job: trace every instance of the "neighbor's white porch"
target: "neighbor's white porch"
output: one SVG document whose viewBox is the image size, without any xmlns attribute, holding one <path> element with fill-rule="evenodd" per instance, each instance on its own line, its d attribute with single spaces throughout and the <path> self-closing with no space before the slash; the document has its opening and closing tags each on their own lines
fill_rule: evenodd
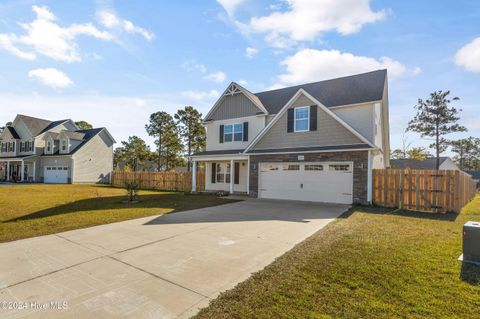
<svg viewBox="0 0 480 319">
<path fill-rule="evenodd" d="M 247 156 L 235 156 L 230 158 L 222 157 L 208 157 L 192 158 L 193 164 L 192 185 L 196 185 L 196 168 L 198 163 L 202 163 L 205 168 L 205 192 L 222 191 L 226 191 L 231 193 L 248 194 L 249 184 L 249 160 Z M 196 191 L 195 187 L 191 191 Z"/>
<path fill-rule="evenodd" d="M 0 180 L 4 181 L 27 182 L 36 182 L 36 173 L 37 168 L 36 161 L 31 159 L 25 158 L 13 158 L 9 159 L 0 159 Z"/>
</svg>

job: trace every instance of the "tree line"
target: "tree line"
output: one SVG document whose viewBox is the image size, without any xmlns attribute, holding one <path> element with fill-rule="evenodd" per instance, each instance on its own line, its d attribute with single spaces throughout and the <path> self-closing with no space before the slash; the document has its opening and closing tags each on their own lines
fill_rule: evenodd
<svg viewBox="0 0 480 319">
<path fill-rule="evenodd" d="M 462 170 L 480 170 L 480 138 L 471 136 L 469 137 L 455 140 L 447 139 L 446 135 L 451 133 L 460 132 L 466 132 L 467 128 L 458 123 L 460 119 L 459 114 L 462 110 L 451 106 L 452 101 L 459 101 L 458 97 L 449 98 L 450 91 L 435 91 L 426 99 L 418 99 L 417 103 L 414 107 L 417 112 L 413 119 L 409 122 L 405 132 L 415 132 L 420 134 L 422 138 L 432 139 L 432 143 L 428 147 L 434 150 L 434 156 L 425 147 L 410 147 L 412 143 L 408 143 L 404 135 L 402 148 L 391 151 L 391 159 L 404 159 L 423 160 L 428 157 L 436 157 L 436 169 L 439 169 L 439 161 L 440 155 L 449 149 L 454 154 L 453 159 Z"/>
<path fill-rule="evenodd" d="M 177 166 L 187 167 L 190 172 L 191 166 L 190 155 L 204 150 L 206 143 L 206 132 L 201 122 L 202 114 L 192 106 L 188 106 L 177 111 L 173 116 L 163 111 L 156 112 L 150 115 L 148 123 L 145 125 L 145 129 L 149 136 L 153 136 L 156 150 L 151 150 L 144 140 L 137 136 L 130 136 L 127 141 L 121 141 L 122 146 L 115 149 L 114 154 L 114 168 L 119 169 L 122 165 L 124 169 L 136 171 L 147 169 L 146 165 L 148 162 L 155 163 L 155 170 L 160 171 L 167 171 L 172 169 Z"/>
</svg>

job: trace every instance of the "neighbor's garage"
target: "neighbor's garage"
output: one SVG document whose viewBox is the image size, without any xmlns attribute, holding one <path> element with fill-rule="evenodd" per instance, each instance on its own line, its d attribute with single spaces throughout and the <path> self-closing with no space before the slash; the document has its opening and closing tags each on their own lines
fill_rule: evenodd
<svg viewBox="0 0 480 319">
<path fill-rule="evenodd" d="M 287 163 L 260 163 L 259 178 L 259 197 L 263 198 L 293 200 L 351 204 L 353 200 L 353 162 L 289 162 Z"/>
<path fill-rule="evenodd" d="M 67 166 L 45 166 L 44 169 L 44 183 L 57 183 L 59 184 L 64 183 L 68 183 L 69 169 Z"/>
</svg>

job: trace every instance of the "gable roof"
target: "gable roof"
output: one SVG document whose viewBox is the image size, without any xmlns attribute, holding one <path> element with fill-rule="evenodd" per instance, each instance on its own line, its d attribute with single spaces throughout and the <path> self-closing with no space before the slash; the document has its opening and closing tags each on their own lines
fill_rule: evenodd
<svg viewBox="0 0 480 319">
<path fill-rule="evenodd" d="M 436 159 L 437 158 L 433 157 L 431 158 L 427 158 L 424 160 L 401 159 L 392 159 L 390 160 L 390 164 L 392 168 L 403 169 L 401 168 L 420 169 L 436 169 Z M 440 157 L 440 165 L 449 158 L 450 157 Z"/>
<path fill-rule="evenodd" d="M 39 134 L 52 123 L 51 121 L 43 119 L 33 117 L 20 114 L 18 114 L 15 120 L 20 119 L 26 125 L 32 135 L 32 136 L 36 136 Z"/>
<path fill-rule="evenodd" d="M 58 149 L 54 154 L 44 154 L 41 156 L 49 156 L 68 155 L 72 155 L 77 152 L 80 148 L 90 141 L 93 137 L 100 133 L 105 128 L 93 128 L 95 129 L 78 130 L 74 133 L 83 134 L 83 141 L 74 149 L 70 152 L 68 153 L 64 153 L 60 154 Z M 51 134 L 55 134 L 59 135 L 59 133 L 48 133 Z"/>
<path fill-rule="evenodd" d="M 204 118 L 205 120 L 209 120 L 214 113 L 216 109 L 220 106 L 222 102 L 227 95 L 241 94 L 243 93 L 261 112 L 260 113 L 268 114 L 268 111 L 263 105 L 259 98 L 254 94 L 240 85 L 235 82 L 231 82 L 225 91 L 223 92 L 221 96 L 207 114 Z"/>
<path fill-rule="evenodd" d="M 277 114 L 282 108 L 300 89 L 304 90 L 327 107 L 362 103 L 382 100 L 387 73 L 386 69 L 371 72 L 322 81 L 310 83 L 274 90 L 256 93 L 255 94 L 270 114 Z"/>
<path fill-rule="evenodd" d="M 65 120 L 61 120 L 50 122 L 50 124 L 42 130 L 39 134 L 41 134 L 55 127 L 68 121 L 70 120 L 66 119 L 63 119 Z"/>
<path fill-rule="evenodd" d="M 67 131 L 65 130 L 60 132 L 64 134 L 70 139 L 76 140 L 80 140 L 84 139 L 85 135 L 85 133 L 77 131 Z"/>
<path fill-rule="evenodd" d="M 372 149 L 376 148 L 371 142 L 344 121 L 340 118 L 314 97 L 307 92 L 301 87 L 282 107 L 271 121 L 267 125 L 252 141 L 248 146 L 245 151 L 247 153 L 255 146 L 276 123 L 287 110 L 294 102 L 299 96 L 303 95 L 309 99 L 321 109 L 329 116 L 335 120 L 346 129 L 358 138 L 364 143 L 371 147 Z"/>
<path fill-rule="evenodd" d="M 20 138 L 18 134 L 13 127 L 9 126 L 5 127 L 5 130 L 8 130 L 14 139 L 20 139 Z"/>
<path fill-rule="evenodd" d="M 468 174 L 471 175 L 474 180 L 480 180 L 480 171 L 464 171 Z"/>
</svg>

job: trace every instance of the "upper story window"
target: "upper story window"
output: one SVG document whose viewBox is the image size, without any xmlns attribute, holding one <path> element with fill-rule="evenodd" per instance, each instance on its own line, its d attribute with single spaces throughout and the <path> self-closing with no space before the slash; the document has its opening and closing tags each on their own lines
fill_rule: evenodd
<svg viewBox="0 0 480 319">
<path fill-rule="evenodd" d="M 238 124 L 224 125 L 224 141 L 226 142 L 239 141 L 243 141 L 243 123 Z"/>
<path fill-rule="evenodd" d="M 62 140 L 62 146 L 61 144 L 62 150 L 63 151 L 65 152 L 66 150 L 67 152 L 68 146 L 67 140 L 63 139 L 65 140 Z"/>
<path fill-rule="evenodd" d="M 46 142 L 46 150 L 47 152 L 51 152 L 52 148 L 52 144 L 50 140 Z"/>
<path fill-rule="evenodd" d="M 302 132 L 309 131 L 310 106 L 306 106 L 304 107 L 298 107 L 294 109 L 294 131 L 297 132 Z"/>
<path fill-rule="evenodd" d="M 8 146 L 8 152 L 15 152 L 15 147 L 16 143 L 14 142 L 7 142 Z"/>
</svg>

